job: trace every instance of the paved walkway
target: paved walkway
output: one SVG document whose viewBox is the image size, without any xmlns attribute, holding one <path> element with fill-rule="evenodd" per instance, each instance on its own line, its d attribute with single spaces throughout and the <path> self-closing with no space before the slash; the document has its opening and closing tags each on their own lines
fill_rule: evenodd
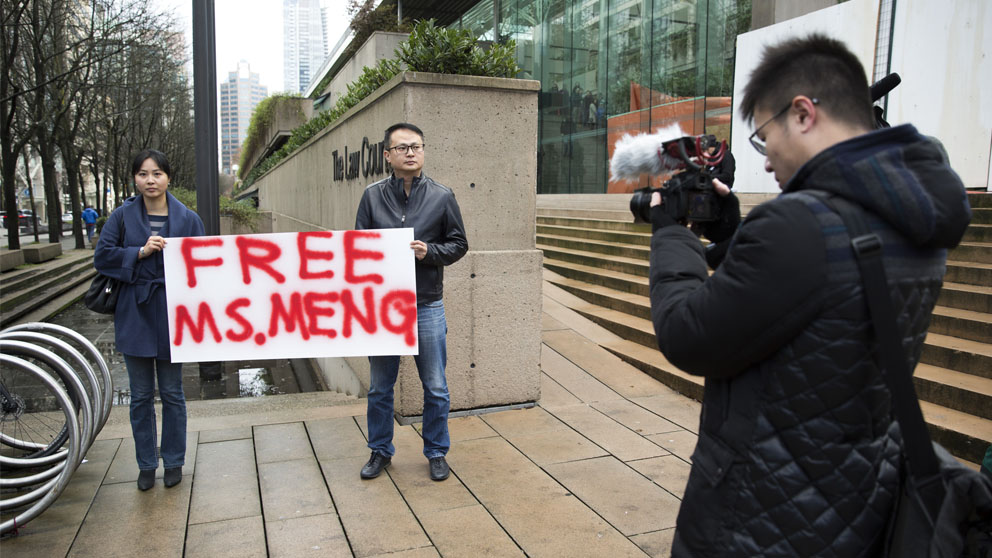
<svg viewBox="0 0 992 558">
<path fill-rule="evenodd" d="M 508 556 L 571 557 L 668 556 L 676 515 L 689 470 L 689 457 L 696 441 L 699 404 L 676 393 L 600 348 L 597 342 L 616 338 L 562 305 L 570 295 L 545 282 L 542 345 L 542 397 L 537 407 L 451 419 L 451 478 L 440 483 L 430 481 L 416 425 L 396 427 L 397 454 L 386 474 L 366 482 L 357 474 L 366 460 L 365 401 L 318 393 L 190 403 L 188 456 L 182 484 L 166 490 L 159 480 L 153 490 L 139 492 L 126 409 L 117 408 L 69 486 L 54 506 L 22 528 L 19 536 L 0 541 L 0 554 L 22 558 L 65 556 L 160 556 L 251 557 L 258 556 L 391 557 L 395 558 Z"/>
</svg>

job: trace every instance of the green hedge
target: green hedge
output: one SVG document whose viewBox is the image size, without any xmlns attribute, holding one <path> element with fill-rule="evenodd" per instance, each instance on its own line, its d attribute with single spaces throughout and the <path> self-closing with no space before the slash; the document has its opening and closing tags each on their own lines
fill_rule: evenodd
<svg viewBox="0 0 992 558">
<path fill-rule="evenodd" d="M 495 77 L 514 77 L 520 71 L 515 58 L 516 43 L 512 40 L 504 44 L 495 44 L 485 51 L 478 46 L 478 40 L 467 30 L 448 29 L 436 26 L 433 19 L 416 23 L 407 41 L 402 42 L 394 52 L 396 59 L 382 59 L 375 67 L 365 67 L 361 76 L 347 87 L 347 91 L 332 108 L 316 115 L 306 123 L 295 129 L 283 147 L 260 163 L 248 173 L 237 192 L 245 190 L 260 176 L 269 170 L 350 109 L 398 74 L 404 65 L 409 71 Z"/>
<path fill-rule="evenodd" d="M 234 223 L 247 227 L 254 231 L 257 225 L 256 221 L 259 214 L 258 210 L 251 201 L 247 200 L 236 201 L 226 196 L 220 196 L 219 201 L 219 214 L 232 217 Z M 197 207 L 197 196 L 196 191 L 183 188 L 170 188 L 169 192 L 191 210 L 196 211 Z"/>
<path fill-rule="evenodd" d="M 256 147 L 267 139 L 262 135 L 267 132 L 277 108 L 289 100 L 294 100 L 302 98 L 298 93 L 280 93 L 265 98 L 257 105 L 252 114 L 240 155 L 238 176 L 244 180 L 247 167 L 250 162 L 248 159 L 252 154 Z M 300 111 L 301 119 L 304 114 Z"/>
</svg>

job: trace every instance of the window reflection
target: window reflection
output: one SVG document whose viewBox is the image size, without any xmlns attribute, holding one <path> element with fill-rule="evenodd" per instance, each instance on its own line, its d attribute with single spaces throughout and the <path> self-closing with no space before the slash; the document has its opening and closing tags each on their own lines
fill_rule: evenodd
<svg viewBox="0 0 992 558">
<path fill-rule="evenodd" d="M 639 184 L 609 182 L 608 166 L 613 144 L 625 133 L 642 133 L 675 123 L 687 134 L 709 133 L 729 141 L 735 41 L 737 35 L 750 29 L 751 0 L 499 0 L 499 15 L 495 18 L 493 0 L 481 0 L 452 26 L 468 29 L 483 41 L 516 40 L 520 78 L 540 80 L 538 193 L 582 193 L 627 192 L 650 183 L 656 185 L 663 177 L 643 178 Z"/>
</svg>

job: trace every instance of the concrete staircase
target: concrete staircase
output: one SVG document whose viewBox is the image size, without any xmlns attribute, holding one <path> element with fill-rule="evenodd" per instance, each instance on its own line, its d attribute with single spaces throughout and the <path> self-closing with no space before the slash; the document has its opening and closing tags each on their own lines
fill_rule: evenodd
<svg viewBox="0 0 992 558">
<path fill-rule="evenodd" d="M 545 280 L 573 295 L 572 309 L 616 334 L 621 339 L 604 347 L 631 364 L 682 393 L 697 400 L 702 398 L 703 379 L 684 373 L 666 361 L 657 348 L 650 316 L 648 284 L 649 225 L 634 225 L 626 208 L 627 195 L 581 199 L 563 195 L 557 203 L 551 195 L 538 197 L 537 246 L 544 251 Z M 992 194 L 968 194 L 975 215 L 962 244 L 949 254 L 945 280 L 914 381 L 932 437 L 965 462 L 979 463 L 992 440 Z M 742 212 L 768 198 L 742 194 Z"/>
<path fill-rule="evenodd" d="M 45 320 L 81 298 L 96 272 L 93 266 L 93 250 L 80 249 L 67 251 L 57 258 L 37 265 L 26 265 L 0 275 L 0 330 L 18 323 Z"/>
</svg>

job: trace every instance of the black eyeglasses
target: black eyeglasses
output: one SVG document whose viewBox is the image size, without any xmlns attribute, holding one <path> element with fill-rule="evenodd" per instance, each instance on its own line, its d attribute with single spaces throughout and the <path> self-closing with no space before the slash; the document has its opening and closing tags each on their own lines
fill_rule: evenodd
<svg viewBox="0 0 992 558">
<path fill-rule="evenodd" d="M 749 141 L 754 148 L 762 155 L 767 155 L 767 150 L 766 145 L 764 141 L 757 137 L 757 134 L 766 126 L 786 113 L 792 107 L 792 100 L 787 105 L 773 116 L 767 120 L 754 131 L 749 137 Z M 815 106 L 820 102 L 817 98 L 812 98 L 811 101 Z"/>
<path fill-rule="evenodd" d="M 388 148 L 386 149 L 396 154 L 407 154 L 410 150 L 418 154 L 422 152 L 424 148 L 424 144 L 414 144 L 410 145 L 400 145 Z"/>
</svg>

